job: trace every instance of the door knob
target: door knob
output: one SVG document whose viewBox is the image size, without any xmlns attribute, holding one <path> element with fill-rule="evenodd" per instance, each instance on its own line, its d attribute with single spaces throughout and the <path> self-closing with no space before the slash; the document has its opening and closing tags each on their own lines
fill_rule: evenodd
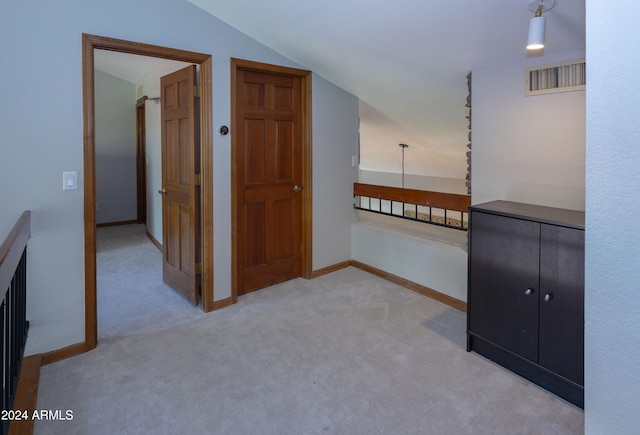
<svg viewBox="0 0 640 435">
<path fill-rule="evenodd" d="M 549 293 L 545 295 L 544 300 L 547 302 L 553 299 L 553 295 L 550 293 Z"/>
<path fill-rule="evenodd" d="M 524 294 L 528 296 L 532 294 L 533 293 L 533 289 L 532 288 L 528 288 L 525 292 Z"/>
<path fill-rule="evenodd" d="M 295 192 L 299 192 L 301 191 L 301 187 L 297 185 L 296 185 L 291 189 Z"/>
<path fill-rule="evenodd" d="M 167 193 L 167 192 L 164 188 L 160 190 L 158 190 L 158 193 L 162 195 L 166 195 Z"/>
</svg>

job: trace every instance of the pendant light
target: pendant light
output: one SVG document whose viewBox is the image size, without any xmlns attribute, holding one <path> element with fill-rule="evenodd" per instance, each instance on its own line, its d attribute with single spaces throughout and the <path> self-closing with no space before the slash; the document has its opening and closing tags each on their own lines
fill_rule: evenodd
<svg viewBox="0 0 640 435">
<path fill-rule="evenodd" d="M 527 50 L 538 50 L 544 48 L 545 41 L 546 19 L 542 14 L 542 13 L 552 9 L 555 4 L 555 0 L 533 0 L 529 2 L 528 9 L 536 14 L 530 21 L 527 46 Z"/>
<path fill-rule="evenodd" d="M 409 145 L 401 143 L 399 145 L 402 149 L 402 188 L 406 187 L 405 186 L 405 149 L 409 147 Z"/>
</svg>

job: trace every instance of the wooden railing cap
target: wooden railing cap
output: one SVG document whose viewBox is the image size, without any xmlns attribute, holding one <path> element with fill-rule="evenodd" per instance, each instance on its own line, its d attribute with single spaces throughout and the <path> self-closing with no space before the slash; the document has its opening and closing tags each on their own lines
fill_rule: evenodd
<svg viewBox="0 0 640 435">
<path fill-rule="evenodd" d="M 471 203 L 471 199 L 470 195 L 457 194 L 393 187 L 359 183 L 354 183 L 354 195 L 413 204 L 430 207 L 463 212 L 467 212 Z"/>
<path fill-rule="evenodd" d="M 31 234 L 31 211 L 24 211 L 0 247 L 0 288 L 5 290 L 10 286 L 12 278 L 26 246 Z"/>
</svg>

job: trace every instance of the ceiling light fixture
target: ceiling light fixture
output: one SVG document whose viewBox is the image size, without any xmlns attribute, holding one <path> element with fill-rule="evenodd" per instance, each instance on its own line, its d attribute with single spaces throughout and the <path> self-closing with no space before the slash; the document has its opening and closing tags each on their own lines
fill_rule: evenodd
<svg viewBox="0 0 640 435">
<path fill-rule="evenodd" d="M 529 10 L 535 13 L 535 15 L 530 21 L 527 46 L 527 50 L 538 50 L 544 48 L 545 38 L 546 19 L 541 14 L 553 8 L 555 4 L 555 0 L 530 0 L 528 6 Z"/>
</svg>

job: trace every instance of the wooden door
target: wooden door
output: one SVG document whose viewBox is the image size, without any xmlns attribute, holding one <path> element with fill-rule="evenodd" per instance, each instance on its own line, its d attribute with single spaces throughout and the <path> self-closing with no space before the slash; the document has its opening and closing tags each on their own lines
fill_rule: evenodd
<svg viewBox="0 0 640 435">
<path fill-rule="evenodd" d="M 162 188 L 160 192 L 163 196 L 163 278 L 165 283 L 181 294 L 194 304 L 198 305 L 198 281 L 197 266 L 200 256 L 198 236 L 199 232 L 199 187 L 196 181 L 199 170 L 198 157 L 198 120 L 197 99 L 195 95 L 196 67 L 192 65 L 161 78 L 162 165 Z"/>
<path fill-rule="evenodd" d="M 471 215 L 469 267 L 469 322 L 470 330 L 492 343 L 524 357 L 533 362 L 538 363 L 538 304 L 540 223 L 472 211 Z"/>
<path fill-rule="evenodd" d="M 146 224 L 147 213 L 146 200 L 147 193 L 146 184 L 146 116 L 145 103 L 147 98 L 143 97 L 138 100 L 136 106 L 136 160 L 137 212 L 137 224 Z"/>
<path fill-rule="evenodd" d="M 540 333 L 539 364 L 544 367 L 580 385 L 584 385 L 584 231 L 576 229 L 552 225 L 542 224 L 540 262 Z"/>
<path fill-rule="evenodd" d="M 235 265 L 237 294 L 242 294 L 302 275 L 301 243 L 302 239 L 302 179 L 302 79 L 298 76 L 238 69 L 235 81 L 235 133 L 234 168 L 236 204 L 235 217 Z"/>
</svg>

